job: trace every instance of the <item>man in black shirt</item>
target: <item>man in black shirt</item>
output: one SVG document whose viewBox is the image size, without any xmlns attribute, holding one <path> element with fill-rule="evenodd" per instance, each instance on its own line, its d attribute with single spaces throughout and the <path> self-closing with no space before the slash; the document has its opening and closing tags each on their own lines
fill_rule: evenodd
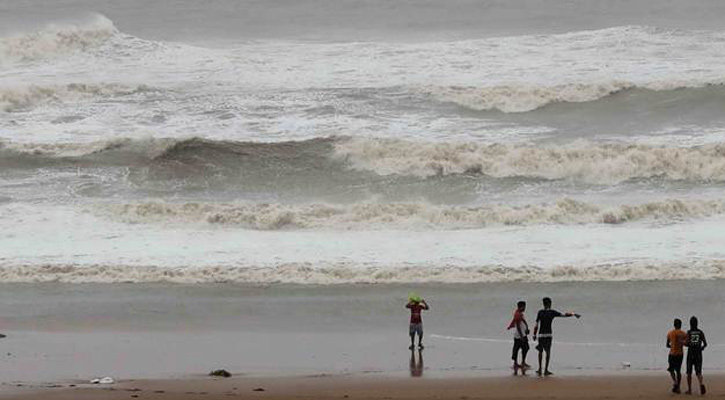
<svg viewBox="0 0 725 400">
<path fill-rule="evenodd" d="M 686 346 L 688 347 L 687 358 L 687 383 L 688 387 L 687 394 L 691 394 L 692 373 L 694 369 L 700 384 L 700 392 L 702 396 L 707 392 L 703 382 L 702 369 L 702 364 L 703 360 L 702 355 L 703 350 L 707 347 L 707 343 L 704 332 L 698 328 L 698 319 L 693 315 L 690 320 L 690 328 L 687 333 Z"/>
<path fill-rule="evenodd" d="M 547 376 L 554 374 L 549 369 L 551 347 L 553 338 L 552 323 L 555 317 L 573 317 L 580 318 L 581 316 L 575 313 L 562 313 L 551 309 L 552 303 L 551 299 L 547 297 L 543 299 L 544 309 L 538 311 L 534 330 L 533 339 L 536 342 L 538 334 L 538 344 L 536 347 L 538 354 L 539 367 L 537 371 L 537 375 L 542 375 L 542 364 L 543 352 L 546 352 L 546 361 L 543 374 Z"/>
</svg>

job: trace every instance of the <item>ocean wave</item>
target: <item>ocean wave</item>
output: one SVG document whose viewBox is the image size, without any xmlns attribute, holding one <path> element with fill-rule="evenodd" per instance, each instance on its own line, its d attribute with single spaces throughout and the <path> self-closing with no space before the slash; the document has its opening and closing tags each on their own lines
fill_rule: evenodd
<svg viewBox="0 0 725 400">
<path fill-rule="evenodd" d="M 347 160 L 356 168 L 375 172 L 382 175 L 442 176 L 456 174 L 486 175 L 497 178 L 514 177 L 525 177 L 555 180 L 564 179 L 595 184 L 613 184 L 629 180 L 661 177 L 669 180 L 686 181 L 725 181 L 725 145 L 719 144 L 694 147 L 671 147 L 630 144 L 600 144 L 584 141 L 562 146 L 547 146 L 500 144 L 491 145 L 468 142 L 457 143 L 447 142 L 422 142 L 391 139 L 353 139 L 337 142 L 336 147 L 337 157 Z"/>
<path fill-rule="evenodd" d="M 85 22 L 76 24 L 53 24 L 39 30 L 30 33 L 0 38 L 0 63 L 5 62 L 28 61 L 46 58 L 61 54 L 84 50 L 99 45 L 118 32 L 111 20 L 100 14 L 97 14 Z"/>
<path fill-rule="evenodd" d="M 275 168 L 288 169 L 294 167 L 296 171 L 306 171 L 312 168 L 331 169 L 328 164 L 340 165 L 330 157 L 336 138 L 320 138 L 301 141 L 271 142 L 244 142 L 204 139 L 196 137 L 186 138 L 136 138 L 120 137 L 108 140 L 83 143 L 35 143 L 0 141 L 0 164 L 20 168 L 26 167 L 79 165 L 94 166 L 113 165 L 117 166 L 163 168 L 174 170 L 180 174 L 187 173 L 191 174 L 228 169 L 238 171 L 239 169 L 261 171 L 267 168 Z"/>
<path fill-rule="evenodd" d="M 376 266 L 341 263 L 329 265 L 318 265 L 307 263 L 292 263 L 268 266 L 163 267 L 153 266 L 96 265 L 47 264 L 43 265 L 0 265 L 0 282 L 9 283 L 59 282 L 68 283 L 167 283 L 190 284 L 217 283 L 327 285 L 344 284 L 476 283 L 499 282 L 575 282 L 600 281 L 704 280 L 725 279 L 725 261 L 694 261 L 686 262 L 653 264 L 641 263 L 629 263 L 582 266 L 565 265 L 547 268 L 533 266 L 509 267 L 497 265 L 475 266 L 438 266 L 422 265 Z"/>
<path fill-rule="evenodd" d="M 67 142 L 45 143 L 0 141 L 0 165 L 17 168 L 30 168 L 74 165 L 83 166 L 95 166 L 116 165 L 132 167 L 144 166 L 156 157 L 163 155 L 167 149 L 179 143 L 179 139 L 151 138 L 135 139 L 122 137 L 102 141 L 86 142 Z"/>
<path fill-rule="evenodd" d="M 630 205 L 603 206 L 565 198 L 554 203 L 517 206 L 498 205 L 474 207 L 440 206 L 421 203 L 364 203 L 349 205 L 336 205 L 314 204 L 306 205 L 260 204 L 174 203 L 148 202 L 110 206 L 111 216 L 124 222 L 137 223 L 202 223 L 259 230 L 312 229 L 357 230 L 396 229 L 426 229 L 449 230 L 483 228 L 487 226 L 553 224 L 620 224 L 645 220 L 653 220 L 669 222 L 711 216 L 725 213 L 725 202 L 717 200 L 684 200 L 674 199 Z"/>
<path fill-rule="evenodd" d="M 262 174 L 276 171 L 287 176 L 297 175 L 306 177 L 333 176 L 341 180 L 352 177 L 354 173 L 380 176 L 399 175 L 425 178 L 455 175 L 483 176 L 495 179 L 516 179 L 565 180 L 600 185 L 615 184 L 628 181 L 654 178 L 672 181 L 698 182 L 725 182 L 725 145 L 717 143 L 693 147 L 679 147 L 618 143 L 598 143 L 580 140 L 566 145 L 502 144 L 487 144 L 472 142 L 436 142 L 388 139 L 335 137 L 327 137 L 296 141 L 272 142 L 245 142 L 190 138 L 185 139 L 165 138 L 132 139 L 122 138 L 90 143 L 44 143 L 0 142 L 0 165 L 35 168 L 40 165 L 115 165 L 162 169 L 176 176 L 215 173 L 225 176 L 232 174 Z"/>
<path fill-rule="evenodd" d="M 7 112 L 24 111 L 49 102 L 72 102 L 97 97 L 105 98 L 119 96 L 126 96 L 155 90 L 147 85 L 141 84 L 137 85 L 118 83 L 70 83 L 63 85 L 35 85 L 0 88 L 0 110 Z"/>
<path fill-rule="evenodd" d="M 603 99 L 625 91 L 636 90 L 645 90 L 657 92 L 670 91 L 685 89 L 695 89 L 712 86 L 721 86 L 725 83 L 725 79 L 712 79 L 708 80 L 694 79 L 690 80 L 675 79 L 668 81 L 656 81 L 638 84 L 633 82 L 615 80 L 599 83 L 571 83 L 555 85 L 541 85 L 522 83 L 486 87 L 464 86 L 427 86 L 414 91 L 441 102 L 452 103 L 472 110 L 485 111 L 497 110 L 506 113 L 521 113 L 533 111 L 555 103 L 578 103 L 591 102 Z"/>
</svg>

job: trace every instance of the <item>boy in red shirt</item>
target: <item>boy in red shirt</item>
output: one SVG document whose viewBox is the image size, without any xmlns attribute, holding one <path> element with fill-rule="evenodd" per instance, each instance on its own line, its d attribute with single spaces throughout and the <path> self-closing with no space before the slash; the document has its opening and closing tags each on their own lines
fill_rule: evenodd
<svg viewBox="0 0 725 400">
<path fill-rule="evenodd" d="M 526 305 L 526 301 L 519 301 L 517 304 L 517 308 L 514 312 L 513 318 L 507 329 L 515 329 L 514 334 L 514 341 L 512 353 L 514 375 L 516 375 L 520 368 L 524 375 L 526 370 L 531 367 L 526 363 L 526 357 L 530 347 L 528 341 L 529 328 L 524 316 Z M 521 364 L 517 363 L 518 353 L 521 349 Z"/>
<path fill-rule="evenodd" d="M 422 340 L 423 335 L 422 318 L 421 314 L 423 310 L 429 310 L 429 307 L 425 301 L 419 296 L 412 293 L 409 297 L 409 301 L 406 306 L 406 308 L 410 309 L 411 313 L 409 329 L 409 333 L 411 341 L 410 350 L 414 350 L 414 342 L 416 333 L 419 337 L 418 346 L 419 349 L 423 349 Z"/>
</svg>

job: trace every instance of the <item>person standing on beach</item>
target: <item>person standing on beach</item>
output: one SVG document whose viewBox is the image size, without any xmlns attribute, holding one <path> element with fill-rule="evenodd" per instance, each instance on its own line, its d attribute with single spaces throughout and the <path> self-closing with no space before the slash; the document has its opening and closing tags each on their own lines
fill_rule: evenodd
<svg viewBox="0 0 725 400">
<path fill-rule="evenodd" d="M 415 335 L 417 334 L 419 339 L 418 342 L 418 348 L 423 349 L 424 347 L 422 343 L 423 334 L 422 317 L 422 310 L 429 310 L 429 306 L 427 305 L 426 301 L 416 294 L 412 293 L 409 297 L 409 301 L 406 306 L 406 308 L 410 309 L 411 315 L 410 319 L 409 332 L 411 343 L 409 347 L 410 350 L 414 349 L 414 343 Z"/>
<path fill-rule="evenodd" d="M 683 347 L 687 339 L 687 334 L 681 330 L 682 322 L 680 319 L 674 319 L 674 328 L 667 333 L 666 347 L 670 349 L 668 357 L 668 370 L 673 381 L 672 393 L 680 393 L 681 379 L 681 368 L 683 360 Z"/>
<path fill-rule="evenodd" d="M 534 329 L 533 340 L 536 341 L 538 335 L 538 344 L 536 348 L 538 352 L 539 369 L 536 371 L 537 375 L 542 375 L 542 364 L 543 352 L 546 352 L 546 360 L 543 375 L 548 376 L 553 374 L 549 369 L 552 343 L 553 337 L 552 324 L 554 319 L 558 317 L 570 317 L 574 316 L 578 319 L 581 315 L 569 312 L 564 313 L 551 309 L 552 300 L 546 296 L 543 300 L 544 309 L 538 311 L 535 328 Z"/>
<path fill-rule="evenodd" d="M 703 350 L 707 347 L 707 343 L 704 332 L 698 328 L 698 320 L 694 315 L 690 319 L 690 328 L 687 333 L 686 343 L 684 344 L 688 347 L 687 358 L 687 383 L 688 387 L 687 394 L 692 394 L 691 386 L 693 369 L 695 370 L 700 386 L 700 394 L 702 395 L 706 394 L 706 389 L 703 382 L 702 369 L 703 358 L 702 355 Z"/>
<path fill-rule="evenodd" d="M 523 375 L 530 366 L 526 362 L 526 357 L 529 350 L 528 336 L 529 332 L 528 324 L 524 316 L 526 305 L 526 301 L 518 301 L 516 310 L 514 312 L 513 318 L 507 329 L 514 329 L 514 340 L 512 352 L 513 366 L 514 374 L 515 376 L 520 368 Z M 521 351 L 521 364 L 517 363 L 519 350 Z"/>
</svg>

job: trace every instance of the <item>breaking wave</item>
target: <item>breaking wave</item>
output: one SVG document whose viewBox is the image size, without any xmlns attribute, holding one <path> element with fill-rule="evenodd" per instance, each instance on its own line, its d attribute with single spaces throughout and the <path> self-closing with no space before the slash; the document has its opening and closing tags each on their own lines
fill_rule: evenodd
<svg viewBox="0 0 725 400">
<path fill-rule="evenodd" d="M 552 204 L 527 205 L 518 207 L 501 205 L 474 207 L 438 206 L 421 203 L 395 203 L 389 204 L 367 203 L 348 205 L 329 205 L 239 204 L 187 203 L 181 204 L 154 202 L 110 206 L 114 218 L 133 223 L 203 223 L 259 230 L 307 229 L 363 230 L 378 229 L 438 229 L 443 230 L 470 229 L 501 225 L 568 224 L 619 224 L 644 220 L 675 221 L 721 214 L 725 213 L 725 203 L 717 200 L 683 200 L 671 199 L 634 205 L 602 206 L 565 198 Z"/>
<path fill-rule="evenodd" d="M 436 142 L 417 142 L 392 139 L 353 139 L 337 142 L 336 155 L 350 162 L 355 168 L 373 171 L 382 175 L 444 176 L 454 174 L 486 175 L 497 178 L 512 177 L 526 177 L 548 179 L 565 179 L 596 184 L 612 184 L 634 179 L 661 177 L 671 180 L 686 181 L 725 181 L 725 145 L 718 144 L 695 147 L 671 147 L 630 144 L 596 144 L 585 141 L 559 147 L 527 145 Z"/>
<path fill-rule="evenodd" d="M 24 111 L 49 102 L 71 102 L 96 97 L 104 97 L 126 96 L 155 90 L 146 85 L 133 85 L 118 83 L 72 83 L 64 85 L 52 85 L 44 86 L 34 85 L 10 88 L 0 88 L 0 110 L 7 112 Z"/>
<path fill-rule="evenodd" d="M 725 182 L 725 144 L 714 144 L 692 147 L 656 146 L 641 144 L 578 142 L 562 146 L 525 144 L 486 144 L 471 142 L 437 142 L 363 138 L 330 137 L 296 141 L 274 142 L 238 142 L 196 138 L 184 139 L 139 139 L 119 138 L 105 142 L 44 144 L 0 142 L 0 164 L 22 168 L 43 165 L 118 165 L 131 167 L 146 166 L 166 166 L 177 175 L 226 170 L 245 173 L 278 171 L 287 174 L 314 177 L 327 176 L 342 180 L 356 171 L 382 176 L 392 175 L 422 177 L 457 175 L 484 176 L 496 179 L 521 178 L 548 180 L 566 180 L 600 185 L 615 184 L 627 181 L 653 178 L 701 183 L 712 182 Z"/>
<path fill-rule="evenodd" d="M 453 103 L 466 108 L 481 111 L 487 111 L 496 110 L 507 113 L 518 113 L 529 112 L 556 103 L 577 103 L 590 102 L 606 98 L 621 92 L 638 89 L 659 92 L 681 89 L 694 89 L 712 86 L 722 86 L 725 80 L 698 80 L 684 81 L 680 80 L 660 81 L 638 84 L 631 82 L 617 80 L 599 83 L 572 83 L 548 86 L 522 83 L 488 87 L 444 86 L 429 86 L 419 89 L 420 93 L 441 102 Z"/>
<path fill-rule="evenodd" d="M 687 280 L 725 279 L 725 261 L 696 261 L 692 262 L 656 264 L 631 263 L 584 266 L 563 266 L 543 268 L 533 266 L 509 267 L 495 265 L 462 267 L 458 266 L 419 266 L 407 265 L 382 267 L 350 264 L 316 265 L 305 263 L 293 263 L 270 266 L 163 267 L 151 266 L 93 265 L 0 265 L 0 282 L 8 283 L 35 282 L 92 283 L 178 283 L 182 284 L 203 283 L 289 284 L 320 285 L 349 284 L 456 283 L 515 282 L 559 282 L 614 281 Z"/>
<path fill-rule="evenodd" d="M 0 38 L 0 63 L 5 62 L 27 61 L 46 58 L 61 54 L 82 51 L 100 44 L 118 32 L 112 21 L 104 16 L 97 14 L 84 23 L 74 24 L 53 24 L 31 33 Z"/>
<path fill-rule="evenodd" d="M 336 138 L 322 138 L 299 141 L 275 142 L 243 142 L 212 140 L 192 137 L 184 139 L 168 138 L 150 138 L 134 139 L 121 137 L 104 141 L 81 143 L 44 143 L 0 142 L 0 165 L 7 165 L 20 168 L 24 167 L 78 165 L 118 165 L 131 167 L 162 166 L 172 167 L 182 173 L 193 173 L 208 169 L 249 169 L 262 170 L 266 167 L 276 167 L 285 168 L 294 166 L 300 169 L 323 168 L 327 166 L 316 166 L 317 163 L 336 163 L 331 156 Z"/>
</svg>

